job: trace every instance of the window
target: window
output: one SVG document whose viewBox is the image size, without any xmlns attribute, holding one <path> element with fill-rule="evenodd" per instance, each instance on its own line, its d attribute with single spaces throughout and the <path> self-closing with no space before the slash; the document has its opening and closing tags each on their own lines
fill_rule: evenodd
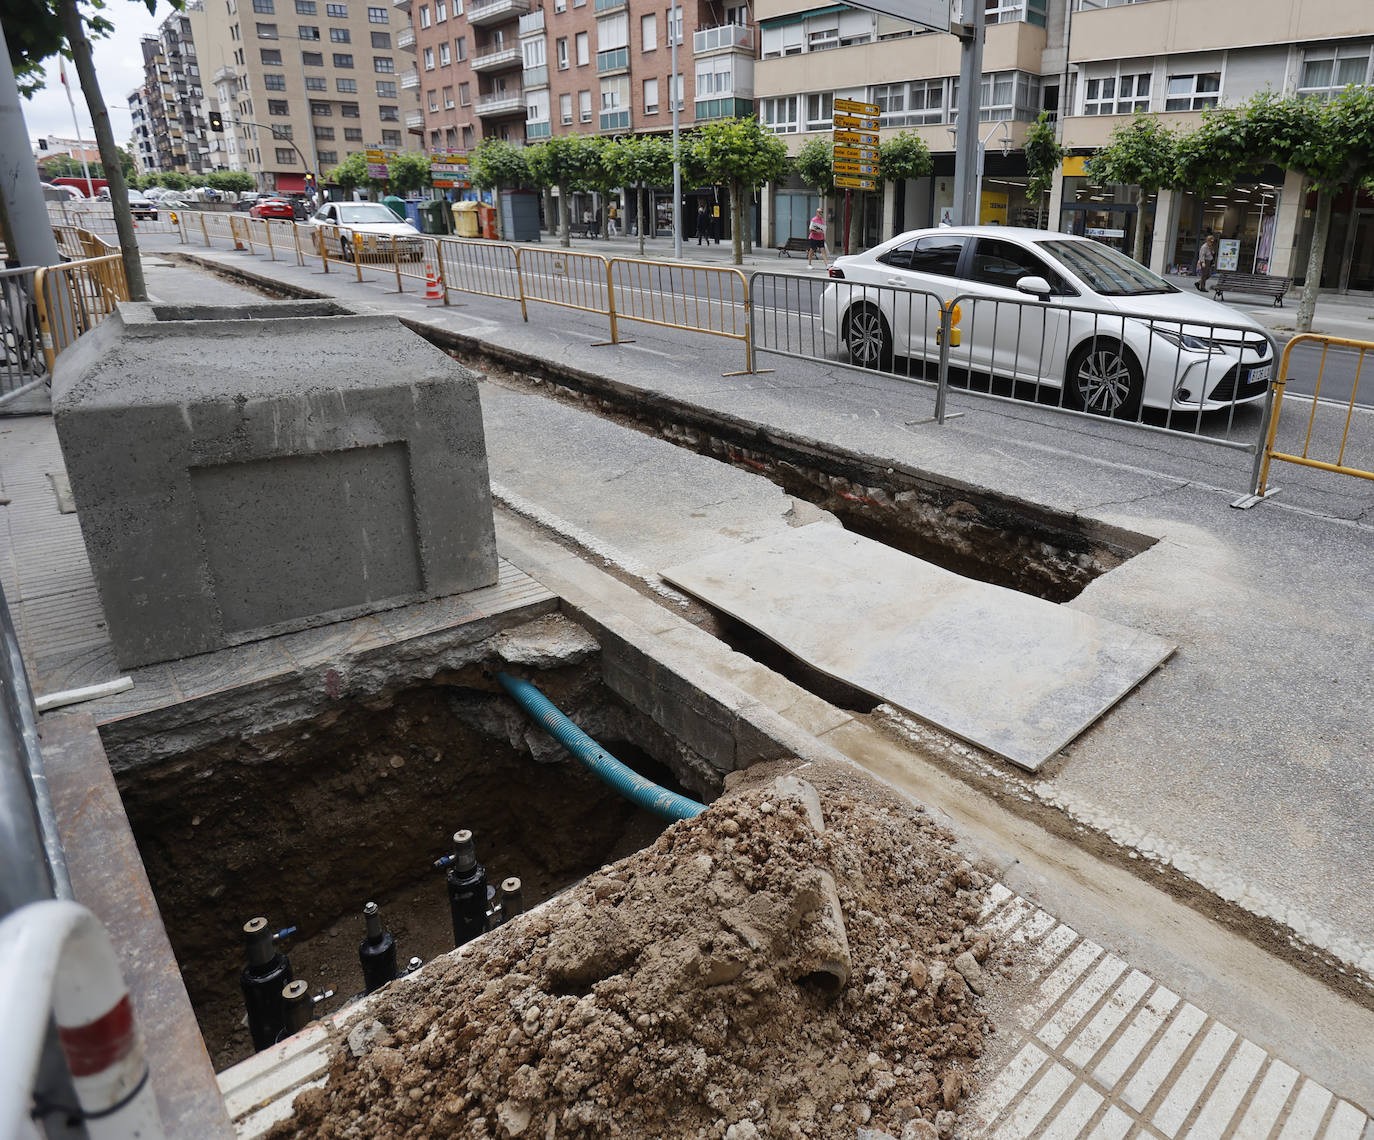
<svg viewBox="0 0 1374 1140">
<path fill-rule="evenodd" d="M 312 16 L 316 14 L 317 9 L 316 4 L 316 0 L 295 0 L 295 12 L 299 15 L 305 15 Z"/>
<path fill-rule="evenodd" d="M 787 25 L 761 28 L 760 56 L 764 59 L 799 54 L 803 51 L 804 22 L 796 22 Z"/>
<path fill-rule="evenodd" d="M 581 122 L 590 122 L 592 117 L 591 102 L 591 94 L 590 90 L 583 90 L 578 92 L 579 117 Z"/>
<path fill-rule="evenodd" d="M 385 24 L 389 22 L 389 16 L 386 8 L 378 7 L 367 7 L 368 22 L 373 23 Z"/>
<path fill-rule="evenodd" d="M 302 51 L 301 56 L 303 66 L 310 67 L 324 67 L 324 58 L 322 53 L 316 52 Z"/>
<path fill-rule="evenodd" d="M 655 13 L 649 13 L 641 16 L 641 51 L 645 52 L 655 50 L 657 46 L 657 22 Z"/>
<path fill-rule="evenodd" d="M 378 98 L 397 98 L 397 84 L 393 81 L 386 81 L 380 80 L 376 82 L 376 94 Z"/>
<path fill-rule="evenodd" d="M 343 94 L 356 94 L 358 90 L 357 80 L 349 78 L 340 78 L 335 81 L 336 92 Z"/>
<path fill-rule="evenodd" d="M 674 93 L 679 111 L 684 110 L 684 101 L 683 97 L 684 89 L 684 74 L 680 72 L 675 76 Z"/>
<path fill-rule="evenodd" d="M 277 25 L 274 23 L 266 23 L 258 22 L 256 25 L 256 34 L 259 39 L 265 39 L 274 40 L 279 39 Z"/>
<path fill-rule="evenodd" d="M 452 86 L 447 86 L 443 88 L 443 104 L 446 109 L 451 109 L 455 107 L 454 90 Z"/>
<path fill-rule="evenodd" d="M 321 38 L 318 26 L 298 26 L 298 39 L 309 41 L 317 41 Z"/>
<path fill-rule="evenodd" d="M 1306 50 L 1298 91 L 1299 96 L 1327 99 L 1352 84 L 1364 84 L 1370 82 L 1370 50 L 1368 46 L 1331 48 L 1327 47 Z"/>
<path fill-rule="evenodd" d="M 333 64 L 336 68 L 347 69 L 352 69 L 354 65 L 354 60 L 352 54 L 340 53 L 334 53 L 332 57 Z"/>
<path fill-rule="evenodd" d="M 382 137 L 382 142 L 384 147 L 400 147 L 402 141 L 401 132 L 398 130 L 388 130 L 384 129 L 381 133 Z"/>
<path fill-rule="evenodd" d="M 564 125 L 571 125 L 573 121 L 572 102 L 572 98 L 571 94 L 565 93 L 559 95 L 560 122 Z"/>
<path fill-rule="evenodd" d="M 665 27 L 666 42 L 671 44 L 674 37 L 680 46 L 683 41 L 683 8 L 679 6 L 673 9 L 665 10 Z"/>
<path fill-rule="evenodd" d="M 565 70 L 569 68 L 569 58 L 568 41 L 567 37 L 559 37 L 556 42 L 556 51 L 557 65 L 559 70 Z"/>
<path fill-rule="evenodd" d="M 821 130 L 833 128 L 833 92 L 807 94 L 806 99 L 806 130 Z"/>
<path fill-rule="evenodd" d="M 447 40 L 439 45 L 438 56 L 438 60 L 439 66 L 444 67 L 449 66 L 451 61 L 450 50 L 450 45 Z"/>
<path fill-rule="evenodd" d="M 1033 122 L 1041 108 L 1041 80 L 1040 76 L 1019 72 L 1008 71 L 982 75 L 980 122 L 994 122 L 1001 119 Z M 957 112 L 958 78 L 951 80 L 950 106 L 952 112 Z M 957 121 L 957 113 L 952 113 L 950 121 Z"/>
<path fill-rule="evenodd" d="M 1085 87 L 1084 115 L 1128 114 L 1137 110 L 1149 111 L 1151 74 L 1141 73 L 1087 80 Z"/>
<path fill-rule="evenodd" d="M 274 0 L 253 0 L 252 8 L 255 13 L 262 14 L 275 14 Z"/>
<path fill-rule="evenodd" d="M 546 66 L 546 41 L 542 38 L 526 38 L 521 41 L 523 67 L 526 71 Z"/>
<path fill-rule="evenodd" d="M 267 103 L 269 116 L 289 116 L 289 105 L 287 100 L 269 99 Z"/>
<path fill-rule="evenodd" d="M 565 12 L 567 8 L 567 0 L 554 0 L 554 10 L 555 14 Z"/>
<path fill-rule="evenodd" d="M 621 12 L 599 19 L 597 23 L 597 49 L 599 53 L 628 47 L 629 35 L 628 12 Z"/>
<path fill-rule="evenodd" d="M 1217 106 L 1220 92 L 1220 72 L 1168 76 L 1165 106 L 1165 111 L 1188 111 Z"/>
<path fill-rule="evenodd" d="M 542 123 L 547 124 L 549 120 L 549 92 L 545 89 L 527 93 L 527 123 Z"/>
<path fill-rule="evenodd" d="M 318 140 L 332 141 L 335 137 L 334 127 L 330 126 L 325 126 L 317 125 L 313 127 L 314 133 L 314 137 Z"/>
<path fill-rule="evenodd" d="M 305 76 L 305 86 L 307 91 L 316 91 L 321 92 L 326 91 L 328 86 L 326 77 L 322 76 Z"/>
<path fill-rule="evenodd" d="M 267 74 L 263 78 L 264 86 L 267 90 L 275 90 L 284 91 L 286 86 L 284 76 L 279 75 Z"/>
<path fill-rule="evenodd" d="M 323 166 L 338 164 L 338 152 L 335 150 L 326 150 L 317 151 L 318 162 Z"/>
<path fill-rule="evenodd" d="M 328 3 L 326 6 L 326 13 L 330 18 L 343 19 L 348 19 L 348 10 L 346 4 L 336 3 Z"/>
<path fill-rule="evenodd" d="M 430 89 L 426 94 L 429 110 L 432 112 L 437 112 L 439 108 L 438 101 L 438 93 L 437 89 Z"/>
<path fill-rule="evenodd" d="M 466 36 L 460 36 L 455 39 L 454 44 L 455 58 L 459 63 L 467 59 Z M 542 40 L 540 42 L 542 46 Z"/>
<path fill-rule="evenodd" d="M 378 110 L 380 120 L 384 122 L 398 122 L 400 118 L 399 113 L 399 107 L 395 105 L 379 105 Z"/>
<path fill-rule="evenodd" d="M 332 116 L 332 105 L 328 102 L 311 101 L 309 105 L 311 115 L 321 117 L 328 117 Z"/>
<path fill-rule="evenodd" d="M 374 31 L 370 33 L 371 47 L 377 49 L 390 50 L 392 45 L 390 32 L 378 32 Z"/>
<path fill-rule="evenodd" d="M 655 114 L 659 111 L 658 101 L 659 97 L 658 90 L 658 82 L 657 78 L 643 80 L 643 108 L 645 114 Z"/>
<path fill-rule="evenodd" d="M 280 148 L 275 148 L 276 162 L 281 165 L 296 165 L 296 155 L 293 148 Z"/>
<path fill-rule="evenodd" d="M 351 34 L 348 28 L 331 27 L 329 30 L 329 37 L 331 42 L 345 44 L 351 42 Z"/>
<path fill-rule="evenodd" d="M 425 70 L 434 70 L 434 52 L 432 47 L 427 47 L 423 49 L 423 66 Z"/>
<path fill-rule="evenodd" d="M 462 145 L 463 149 L 471 149 L 474 143 L 474 129 L 470 125 L 462 127 Z"/>
<path fill-rule="evenodd" d="M 575 37 L 576 57 L 576 62 L 578 66 L 586 66 L 589 62 L 589 34 L 586 32 L 578 32 Z"/>
<path fill-rule="evenodd" d="M 261 61 L 264 66 L 282 66 L 282 58 L 280 49 L 260 49 L 260 53 Z"/>
<path fill-rule="evenodd" d="M 446 21 L 447 17 L 447 7 L 446 0 L 436 0 L 434 21 L 436 24 Z"/>
<path fill-rule="evenodd" d="M 905 243 L 879 257 L 879 261 L 896 268 L 944 276 L 954 276 L 967 238 L 960 236 L 927 236 Z"/>
<path fill-rule="evenodd" d="M 394 61 L 392 57 L 373 57 L 374 72 L 384 74 L 394 73 L 395 69 L 394 65 Z"/>
<path fill-rule="evenodd" d="M 469 106 L 471 102 L 470 95 L 470 86 L 468 82 L 463 82 L 458 85 L 459 99 L 460 106 Z"/>
<path fill-rule="evenodd" d="M 695 92 L 697 100 L 726 97 L 733 93 L 733 58 L 730 54 L 704 58 L 697 62 L 695 70 Z"/>
<path fill-rule="evenodd" d="M 345 141 L 354 142 L 361 142 L 363 138 L 362 128 L 357 127 L 344 128 L 344 135 Z"/>
<path fill-rule="evenodd" d="M 776 133 L 793 133 L 799 131 L 798 110 L 799 99 L 796 95 L 765 99 L 761 101 L 760 115 L 763 123 Z"/>
<path fill-rule="evenodd" d="M 344 102 L 340 104 L 340 117 L 356 119 L 360 118 L 360 108 L 358 103 L 354 102 Z"/>
<path fill-rule="evenodd" d="M 985 22 L 989 24 L 1022 21 L 1044 28 L 1046 24 L 1046 0 L 985 0 L 986 13 Z"/>
<path fill-rule="evenodd" d="M 980 238 L 976 246 L 969 275 L 971 280 L 1008 289 L 1015 289 L 1018 281 L 1027 276 L 1041 276 L 1050 284 L 1052 293 L 1063 294 L 1064 283 L 1061 277 L 1029 251 L 1014 243 L 998 239 Z"/>
<path fill-rule="evenodd" d="M 419 9 L 419 26 L 422 30 L 431 26 L 431 11 L 429 5 L 422 5 Z"/>
<path fill-rule="evenodd" d="M 885 127 L 941 123 L 944 119 L 944 80 L 934 79 L 878 86 L 873 89 L 873 102 L 880 107 L 880 124 Z"/>
</svg>

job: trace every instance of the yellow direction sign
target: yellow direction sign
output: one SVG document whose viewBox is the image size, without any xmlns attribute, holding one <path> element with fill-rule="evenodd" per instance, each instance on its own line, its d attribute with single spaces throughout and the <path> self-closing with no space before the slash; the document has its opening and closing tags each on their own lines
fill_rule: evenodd
<svg viewBox="0 0 1374 1140">
<path fill-rule="evenodd" d="M 833 160 L 838 161 L 861 162 L 871 162 L 876 163 L 878 159 L 878 150 L 872 147 L 865 148 L 837 146 L 833 147 Z"/>
<path fill-rule="evenodd" d="M 835 99 L 833 109 L 835 113 L 856 115 L 877 116 L 880 112 L 879 105 L 844 99 Z"/>
<path fill-rule="evenodd" d="M 880 137 L 875 133 L 870 133 L 854 131 L 836 130 L 833 133 L 833 143 L 838 146 L 877 146 Z"/>
<path fill-rule="evenodd" d="M 879 173 L 877 163 L 864 163 L 840 161 L 836 160 L 833 164 L 834 174 L 855 176 L 864 175 L 875 176 Z"/>
<path fill-rule="evenodd" d="M 834 181 L 835 185 L 840 188 L 868 190 L 876 190 L 877 184 L 875 180 L 836 174 Z"/>
<path fill-rule="evenodd" d="M 836 130 L 878 131 L 880 123 L 876 117 L 860 117 L 836 113 L 833 117 L 833 125 Z"/>
<path fill-rule="evenodd" d="M 367 149 L 365 152 L 365 162 L 373 164 L 381 164 L 387 162 L 387 156 L 385 152 L 379 149 Z"/>
</svg>

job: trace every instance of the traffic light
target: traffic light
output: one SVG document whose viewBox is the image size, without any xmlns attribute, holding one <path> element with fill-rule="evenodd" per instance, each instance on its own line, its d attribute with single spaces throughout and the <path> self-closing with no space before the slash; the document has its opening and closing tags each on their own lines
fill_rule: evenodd
<svg viewBox="0 0 1374 1140">
<path fill-rule="evenodd" d="M 224 123 L 221 113 L 216 111 L 210 111 L 208 115 L 209 125 L 210 130 L 217 132 L 224 132 Z"/>
</svg>

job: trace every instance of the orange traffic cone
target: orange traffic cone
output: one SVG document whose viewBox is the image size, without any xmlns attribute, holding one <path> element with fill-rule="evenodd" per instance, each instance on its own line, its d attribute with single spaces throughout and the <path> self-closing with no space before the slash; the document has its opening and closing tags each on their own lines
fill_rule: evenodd
<svg viewBox="0 0 1374 1140">
<path fill-rule="evenodd" d="M 438 277 L 431 264 L 427 263 L 425 268 L 426 282 L 425 300 L 444 300 L 444 293 Z"/>
</svg>

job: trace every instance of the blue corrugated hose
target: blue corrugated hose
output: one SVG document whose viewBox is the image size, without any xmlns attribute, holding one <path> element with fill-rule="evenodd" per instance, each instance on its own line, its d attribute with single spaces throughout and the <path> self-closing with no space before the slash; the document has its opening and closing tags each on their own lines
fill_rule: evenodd
<svg viewBox="0 0 1374 1140">
<path fill-rule="evenodd" d="M 530 682 L 498 672 L 497 678 L 504 689 L 552 736 L 594 774 L 632 802 L 663 818 L 670 820 L 693 818 L 707 809 L 705 805 L 664 788 L 641 776 L 607 752 L 569 720 Z"/>
</svg>

